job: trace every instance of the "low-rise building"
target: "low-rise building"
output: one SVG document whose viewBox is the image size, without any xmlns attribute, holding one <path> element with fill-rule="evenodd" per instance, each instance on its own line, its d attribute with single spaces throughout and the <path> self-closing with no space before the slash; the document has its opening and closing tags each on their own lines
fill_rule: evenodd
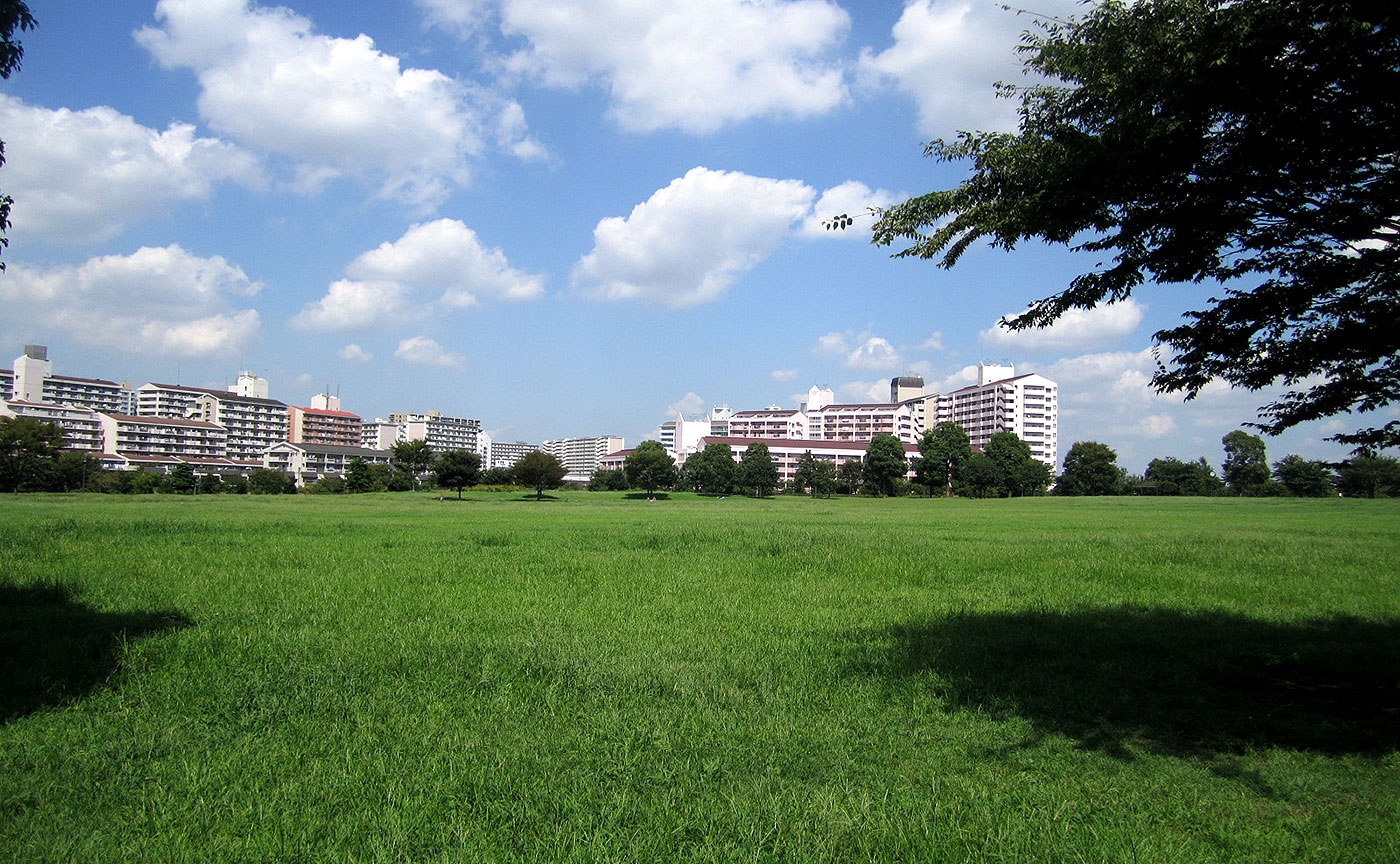
<svg viewBox="0 0 1400 864">
<path fill-rule="evenodd" d="M 353 461 L 359 459 L 368 464 L 389 464 L 391 451 L 335 444 L 281 442 L 271 446 L 264 453 L 261 466 L 293 475 L 300 486 L 311 483 L 325 477 L 343 477 Z"/>
<path fill-rule="evenodd" d="M 701 444 L 701 449 L 711 443 L 726 444 L 730 446 L 736 461 L 741 461 L 744 452 L 751 444 L 764 443 L 778 470 L 780 483 L 787 484 L 792 482 L 802 458 L 809 453 L 818 461 L 829 462 L 838 468 L 849 461 L 863 461 L 869 446 L 869 441 L 830 441 L 806 439 L 756 439 L 732 437 L 706 437 Z M 905 477 L 911 480 L 914 476 L 914 461 L 921 455 L 914 444 L 905 443 L 903 447 L 909 467 Z"/>
<path fill-rule="evenodd" d="M 17 417 L 30 417 L 58 427 L 63 435 L 63 449 L 100 452 L 103 448 L 103 431 L 99 413 L 89 408 L 14 400 L 0 400 L 0 416 Z"/>
<path fill-rule="evenodd" d="M 363 421 L 358 415 L 340 410 L 340 400 L 336 397 L 317 393 L 310 407 L 288 406 L 288 440 L 295 443 L 333 444 L 349 446 L 361 446 Z"/>
<path fill-rule="evenodd" d="M 916 444 L 917 438 L 912 407 L 906 404 L 864 403 L 860 404 L 833 404 L 808 412 L 808 438 L 823 441 L 847 441 L 868 442 L 877 434 L 890 434 L 906 444 Z"/>
<path fill-rule="evenodd" d="M 99 414 L 103 435 L 103 453 L 127 456 L 149 455 L 193 457 L 218 459 L 228 457 L 227 444 L 228 434 L 225 428 L 217 424 L 189 418 L 157 417 L 105 413 Z"/>
<path fill-rule="evenodd" d="M 748 410 L 733 413 L 728 419 L 727 436 L 722 436 L 715 432 L 713 437 L 803 439 L 808 437 L 808 417 L 804 412 L 797 410 Z"/>
</svg>

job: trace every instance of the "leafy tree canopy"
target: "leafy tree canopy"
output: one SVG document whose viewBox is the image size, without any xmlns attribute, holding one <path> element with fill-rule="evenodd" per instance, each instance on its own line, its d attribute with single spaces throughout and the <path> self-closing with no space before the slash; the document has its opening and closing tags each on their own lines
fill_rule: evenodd
<svg viewBox="0 0 1400 864">
<path fill-rule="evenodd" d="M 1323 461 L 1309 460 L 1294 453 L 1284 457 L 1274 464 L 1274 478 L 1295 497 L 1324 497 L 1331 493 L 1334 485 L 1334 475 L 1329 465 Z"/>
<path fill-rule="evenodd" d="M 816 459 L 809 450 L 800 457 L 794 473 L 792 484 L 796 492 L 808 490 L 813 498 L 828 496 L 835 486 L 837 469 L 833 462 Z"/>
<path fill-rule="evenodd" d="M 440 454 L 433 463 L 436 484 L 442 489 L 456 489 L 458 499 L 461 499 L 463 488 L 475 485 L 481 479 L 481 459 L 478 454 L 470 451 L 456 450 Z"/>
<path fill-rule="evenodd" d="M 1122 492 L 1123 474 L 1116 462 L 1117 453 L 1105 444 L 1091 441 L 1074 442 L 1064 460 L 1063 471 L 1056 483 L 1055 494 L 1065 496 L 1116 495 Z"/>
<path fill-rule="evenodd" d="M 38 24 L 23 0 L 0 0 L 0 78 L 9 79 L 12 74 L 19 69 L 23 52 L 22 44 L 14 38 L 17 33 L 34 29 Z M 9 215 L 13 202 L 12 196 L 0 194 L 0 251 L 9 245 L 4 233 L 10 226 Z M 4 164 L 4 144 L 0 141 L 0 167 Z M 0 271 L 5 270 L 5 264 L 0 261 Z"/>
<path fill-rule="evenodd" d="M 668 487 L 676 481 L 676 473 L 674 461 L 660 442 L 652 440 L 644 441 L 627 456 L 624 462 L 624 468 L 630 487 L 644 489 L 650 496 L 659 488 Z"/>
<path fill-rule="evenodd" d="M 1260 495 L 1270 478 L 1270 471 L 1267 459 L 1265 442 L 1260 438 L 1237 429 L 1222 438 L 1225 454 L 1222 473 L 1226 485 L 1236 494 L 1250 496 Z"/>
<path fill-rule="evenodd" d="M 919 442 L 921 456 L 916 465 L 918 481 L 932 489 L 936 487 L 941 488 L 945 496 L 951 496 L 958 472 L 972 454 L 968 435 L 960 425 L 952 421 L 943 421 L 931 429 L 925 430 Z"/>
<path fill-rule="evenodd" d="M 536 489 L 538 501 L 542 499 L 544 490 L 559 488 L 568 470 L 555 455 L 536 450 L 525 454 L 514 465 L 511 470 L 512 475 L 518 484 Z"/>
<path fill-rule="evenodd" d="M 777 487 L 779 476 L 777 467 L 766 444 L 755 441 L 746 448 L 741 458 L 739 483 L 743 486 L 754 491 L 758 498 L 762 498 Z"/>
<path fill-rule="evenodd" d="M 63 441 L 62 432 L 58 427 L 32 417 L 0 417 L 0 480 L 9 491 L 18 492 L 22 489 L 35 489 L 44 488 L 49 473 L 57 460 Z"/>
<path fill-rule="evenodd" d="M 1400 182 L 1400 4 L 1355 0 L 1102 0 L 1075 20 L 1041 19 L 1020 45 L 1026 68 L 1047 82 L 1001 88 L 1003 96 L 1019 102 L 1019 133 L 966 132 L 927 144 L 926 154 L 945 162 L 972 161 L 972 176 L 955 188 L 921 195 L 878 214 L 872 240 L 949 268 L 979 239 L 1008 251 L 1033 237 L 1099 256 L 1100 264 L 1002 324 L 1014 330 L 1049 325 L 1067 311 L 1123 300 L 1146 283 L 1219 283 L 1220 292 L 1200 309 L 1185 312 L 1183 324 L 1156 333 L 1161 363 L 1152 383 L 1158 390 L 1193 397 L 1215 378 L 1243 388 L 1287 387 L 1282 398 L 1260 407 L 1256 427 L 1272 435 L 1306 420 L 1385 407 L 1400 397 Z M 1400 444 L 1400 420 L 1333 436 L 1341 442 L 1369 448 Z"/>
<path fill-rule="evenodd" d="M 871 440 L 865 456 L 863 473 L 865 484 L 880 495 L 893 495 L 896 480 L 904 477 L 910 469 L 904 446 L 896 436 L 885 434 L 876 434 Z"/>
<path fill-rule="evenodd" d="M 1361 456 L 1343 462 L 1338 469 L 1338 491 L 1349 497 L 1391 497 L 1400 496 L 1400 460 L 1386 457 Z"/>
<path fill-rule="evenodd" d="M 1174 457 L 1154 459 L 1149 463 L 1144 475 L 1145 483 L 1156 486 L 1159 494 L 1204 496 L 1215 495 L 1221 491 L 1223 484 L 1204 457 L 1192 462 L 1184 462 Z"/>
</svg>

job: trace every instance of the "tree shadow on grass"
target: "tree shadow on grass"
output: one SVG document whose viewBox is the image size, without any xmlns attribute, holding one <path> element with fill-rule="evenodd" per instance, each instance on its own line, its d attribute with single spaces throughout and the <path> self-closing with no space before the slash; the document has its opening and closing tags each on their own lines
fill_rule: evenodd
<svg viewBox="0 0 1400 864">
<path fill-rule="evenodd" d="M 627 493 L 623 497 L 628 500 L 648 500 L 649 497 L 655 500 L 669 500 L 669 494 L 664 492 L 658 492 L 651 496 L 644 492 Z"/>
<path fill-rule="evenodd" d="M 1278 747 L 1329 754 L 1381 755 L 1400 749 L 1400 622 L 1336 617 L 1289 623 L 1266 622 L 1234 614 L 1137 607 L 1119 607 L 1068 612 L 962 613 L 858 636 L 864 650 L 855 662 L 859 673 L 887 678 L 893 686 L 926 686 L 936 689 L 953 705 L 976 707 L 998 716 L 1021 716 L 1040 734 L 1063 734 L 1083 747 L 1131 759 L 1131 746 L 1157 753 L 1210 758 L 1258 747 Z"/>
<path fill-rule="evenodd" d="M 193 625 L 191 620 L 175 611 L 106 613 L 78 601 L 68 587 L 54 584 L 27 586 L 0 584 L 0 679 L 0 725 L 48 707 L 70 703 L 85 696 L 108 680 L 121 664 L 126 641 Z"/>
</svg>

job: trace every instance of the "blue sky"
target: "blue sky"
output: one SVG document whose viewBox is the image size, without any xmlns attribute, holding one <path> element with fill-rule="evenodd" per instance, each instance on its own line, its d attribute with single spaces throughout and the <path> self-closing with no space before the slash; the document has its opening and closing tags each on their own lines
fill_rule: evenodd
<svg viewBox="0 0 1400 864">
<path fill-rule="evenodd" d="M 1021 78 L 1013 47 L 1029 19 L 1001 10 L 999 0 L 917 0 L 909 3 L 473 0 L 295 1 L 285 6 L 233 0 L 31 2 L 40 29 L 24 35 L 24 67 L 0 90 L 0 134 L 8 147 L 0 188 L 16 198 L 0 287 L 0 356 L 8 360 L 30 343 L 47 344 L 59 374 L 222 387 L 245 368 L 270 379 L 274 398 L 300 405 L 328 387 L 362 417 L 431 409 L 478 418 L 501 441 L 613 434 L 635 443 L 677 411 L 790 405 L 813 384 L 832 387 L 843 401 L 881 400 L 892 375 L 920 373 L 933 389 L 962 386 L 977 360 L 1008 361 L 1061 382 L 1061 456 L 1075 439 L 1105 441 L 1134 472 L 1156 455 L 1221 460 L 1220 436 L 1249 421 L 1269 396 L 1213 387 L 1191 403 L 1151 393 L 1151 335 L 1209 296 L 1208 287 L 1147 286 L 1130 302 L 1075 316 L 1049 331 L 1014 335 L 996 330 L 996 320 L 1062 288 L 1087 262 L 1059 248 L 975 249 L 951 272 L 869 245 L 868 221 L 843 234 L 822 230 L 820 219 L 955 183 L 963 170 L 922 158 L 922 142 L 966 128 L 1010 128 L 1010 106 L 993 98 L 992 82 Z M 1269 442 L 1270 453 L 1341 459 L 1345 450 L 1321 439 L 1350 426 L 1336 419 L 1307 425 Z M 1067 15 L 1074 2 L 1042 0 L 1036 10 Z"/>
</svg>

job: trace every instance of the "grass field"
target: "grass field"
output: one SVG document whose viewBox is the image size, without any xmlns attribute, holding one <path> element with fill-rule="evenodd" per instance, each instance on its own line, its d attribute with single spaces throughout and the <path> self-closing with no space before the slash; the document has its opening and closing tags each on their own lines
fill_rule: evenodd
<svg viewBox="0 0 1400 864">
<path fill-rule="evenodd" d="M 574 492 L 540 504 L 506 492 L 441 502 L 431 495 L 252 497 L 2 496 L 0 511 L 0 861 L 814 861 L 1393 862 L 1400 859 L 1400 501 L 1033 499 L 995 501 L 636 498 Z"/>
</svg>

